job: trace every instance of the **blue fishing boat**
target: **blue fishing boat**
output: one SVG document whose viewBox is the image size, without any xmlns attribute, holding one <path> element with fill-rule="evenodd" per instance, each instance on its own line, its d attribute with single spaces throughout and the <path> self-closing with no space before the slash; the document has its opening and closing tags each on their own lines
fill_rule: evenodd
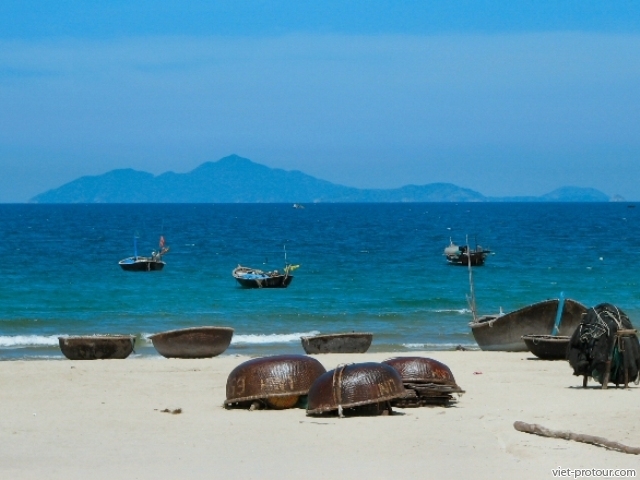
<svg viewBox="0 0 640 480">
<path fill-rule="evenodd" d="M 165 240 L 163 236 L 160 236 L 158 251 L 153 251 L 151 256 L 138 256 L 137 251 L 137 240 L 134 236 L 134 256 L 123 259 L 119 261 L 119 264 L 124 271 L 158 271 L 163 269 L 166 263 L 161 258 L 169 251 L 169 247 L 165 245 Z"/>
<path fill-rule="evenodd" d="M 295 265 L 286 265 L 283 273 L 277 270 L 269 271 L 265 271 L 249 267 L 238 265 L 231 273 L 242 288 L 287 288 L 293 279 L 293 276 L 289 273 L 299 266 Z"/>
</svg>

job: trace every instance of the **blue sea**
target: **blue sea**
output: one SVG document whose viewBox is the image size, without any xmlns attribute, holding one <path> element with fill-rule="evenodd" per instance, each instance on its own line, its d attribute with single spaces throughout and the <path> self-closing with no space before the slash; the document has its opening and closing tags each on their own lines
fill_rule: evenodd
<svg viewBox="0 0 640 480">
<path fill-rule="evenodd" d="M 374 332 L 372 351 L 399 351 L 476 347 L 468 325 L 472 317 L 467 301 L 469 274 L 467 268 L 448 265 L 442 252 L 451 239 L 458 244 L 479 244 L 494 251 L 484 266 L 472 269 L 479 314 L 513 310 L 563 293 L 589 306 L 610 301 L 625 311 L 636 325 L 640 325 L 640 207 L 627 203 L 503 203 L 407 204 L 306 204 L 304 209 L 293 209 L 291 204 L 262 204 L 0 205 L 0 359 L 61 359 L 58 336 L 88 334 L 134 334 L 137 338 L 135 356 L 158 356 L 147 337 L 155 332 L 200 325 L 229 326 L 235 328 L 234 340 L 225 355 L 244 354 L 302 353 L 300 335 L 358 331 Z M 230 273 L 237 264 L 281 270 L 285 261 L 299 265 L 290 288 L 253 290 L 240 289 Z M 141 256 L 156 249 L 161 234 L 171 250 L 164 258 L 167 266 L 160 272 L 124 272 L 117 261 L 132 255 L 134 236 Z"/>
</svg>

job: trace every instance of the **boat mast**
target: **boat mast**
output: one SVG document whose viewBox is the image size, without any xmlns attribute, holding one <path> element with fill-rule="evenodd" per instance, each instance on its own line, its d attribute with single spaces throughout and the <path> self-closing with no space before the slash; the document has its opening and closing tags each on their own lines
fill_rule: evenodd
<svg viewBox="0 0 640 480">
<path fill-rule="evenodd" d="M 283 244 L 284 258 L 284 266 L 285 264 L 284 270 L 285 274 L 285 278 L 287 278 L 289 273 L 289 269 L 287 264 L 286 245 L 287 244 Z"/>
<path fill-rule="evenodd" d="M 473 277 L 472 271 L 471 260 L 470 255 L 468 255 L 468 266 L 470 289 L 470 294 L 466 297 L 473 317 L 473 321 L 476 322 L 477 320 L 476 304 Z M 466 237 L 467 250 L 467 254 L 469 253 L 468 251 L 469 247 L 468 234 Z"/>
</svg>

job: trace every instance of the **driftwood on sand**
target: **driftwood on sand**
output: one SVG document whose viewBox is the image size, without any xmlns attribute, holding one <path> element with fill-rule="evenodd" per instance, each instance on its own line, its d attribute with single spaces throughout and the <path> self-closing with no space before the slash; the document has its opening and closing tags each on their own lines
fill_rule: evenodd
<svg viewBox="0 0 640 480">
<path fill-rule="evenodd" d="M 552 438 L 557 438 L 590 444 L 625 453 L 630 454 L 640 455 L 640 448 L 627 446 L 617 442 L 608 440 L 604 438 L 590 435 L 574 433 L 570 431 L 561 431 L 548 429 L 538 424 L 530 424 L 516 420 L 514 423 L 514 428 L 519 431 Z"/>
</svg>

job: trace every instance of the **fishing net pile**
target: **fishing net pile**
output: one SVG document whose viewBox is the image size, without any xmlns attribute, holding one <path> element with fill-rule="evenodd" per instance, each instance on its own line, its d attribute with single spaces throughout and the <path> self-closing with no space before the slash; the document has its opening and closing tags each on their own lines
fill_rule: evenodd
<svg viewBox="0 0 640 480">
<path fill-rule="evenodd" d="M 592 377 L 601 384 L 610 382 L 619 385 L 633 381 L 638 385 L 640 366 L 640 344 L 628 316 L 620 309 L 610 303 L 602 303 L 588 310 L 582 321 L 571 337 L 568 352 L 568 359 L 575 375 L 579 376 Z"/>
</svg>

